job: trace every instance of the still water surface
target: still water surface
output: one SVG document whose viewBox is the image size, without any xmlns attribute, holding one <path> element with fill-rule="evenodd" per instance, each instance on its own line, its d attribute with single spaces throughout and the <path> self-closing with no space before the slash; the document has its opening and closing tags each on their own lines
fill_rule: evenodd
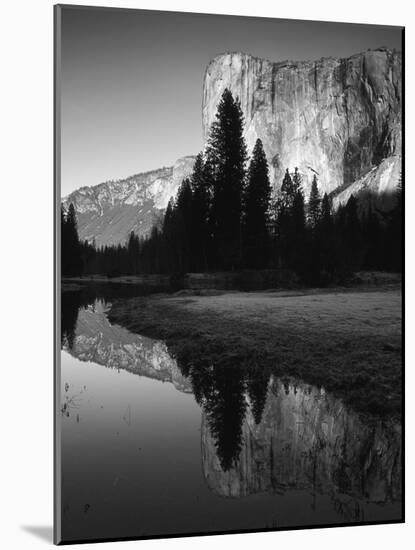
<svg viewBox="0 0 415 550">
<path fill-rule="evenodd" d="M 216 369 L 212 364 L 202 370 L 177 364 L 164 343 L 133 333 L 122 327 L 110 324 L 106 315 L 111 303 L 92 295 L 78 302 L 74 293 L 64 293 L 62 325 L 61 421 L 62 425 L 62 532 L 64 541 L 86 539 L 151 536 L 216 531 L 273 528 L 367 521 L 399 520 L 401 516 L 401 434 L 399 425 L 358 415 L 322 389 L 292 380 L 282 380 L 255 368 Z"/>
</svg>

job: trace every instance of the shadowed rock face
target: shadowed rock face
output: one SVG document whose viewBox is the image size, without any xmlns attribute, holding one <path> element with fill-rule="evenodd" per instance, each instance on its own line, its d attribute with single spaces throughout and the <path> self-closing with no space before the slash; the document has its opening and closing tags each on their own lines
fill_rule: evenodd
<svg viewBox="0 0 415 550">
<path fill-rule="evenodd" d="M 94 305 L 79 309 L 75 333 L 71 346 L 64 345 L 64 349 L 79 360 L 91 362 L 113 369 L 123 369 L 138 375 L 172 383 L 179 391 L 191 392 L 191 385 L 181 373 L 176 362 L 168 352 L 167 346 L 162 342 L 134 334 L 119 326 L 110 324 L 106 315 L 109 305 L 97 300 Z"/>
<path fill-rule="evenodd" d="M 153 225 L 166 207 L 170 198 L 176 194 L 178 187 L 183 179 L 191 174 L 195 158 L 188 156 L 177 160 L 174 166 L 135 175 L 122 180 L 110 181 L 91 187 L 83 187 L 73 192 L 62 200 L 63 205 L 67 207 L 73 202 L 77 215 L 79 236 L 82 240 L 95 241 L 98 246 L 125 243 L 132 231 L 141 236 L 149 233 Z"/>
<path fill-rule="evenodd" d="M 341 401 L 316 388 L 305 385 L 282 384 L 272 377 L 261 422 L 256 425 L 252 412 L 248 407 L 242 427 L 242 445 L 237 464 L 227 471 L 223 471 L 218 458 L 215 442 L 211 435 L 206 414 L 202 417 L 202 451 L 204 475 L 210 488 L 218 494 L 228 497 L 238 497 L 261 492 L 277 492 L 295 489 L 310 490 L 331 495 L 341 501 L 341 495 L 365 500 L 369 502 L 380 503 L 399 499 L 401 495 L 401 439 L 400 426 L 378 420 L 369 421 L 346 408 Z"/>
<path fill-rule="evenodd" d="M 292 169 L 297 166 L 302 174 L 305 193 L 309 193 L 313 173 L 318 175 L 320 189 L 329 193 L 338 187 L 358 180 L 384 159 L 401 153 L 401 53 L 380 49 L 355 55 L 347 59 L 325 58 L 315 61 L 294 62 L 288 61 L 276 63 L 241 53 L 226 53 L 215 58 L 208 66 L 205 74 L 203 93 L 203 129 L 206 138 L 214 118 L 223 89 L 229 88 L 240 100 L 245 119 L 245 136 L 250 154 L 258 137 L 262 139 L 270 167 L 270 174 L 275 186 L 279 186 L 286 168 Z"/>
</svg>

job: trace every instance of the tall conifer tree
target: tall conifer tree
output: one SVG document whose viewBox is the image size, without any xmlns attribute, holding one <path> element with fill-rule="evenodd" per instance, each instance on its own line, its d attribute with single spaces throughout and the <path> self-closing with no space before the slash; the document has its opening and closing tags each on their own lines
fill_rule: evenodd
<svg viewBox="0 0 415 550">
<path fill-rule="evenodd" d="M 192 216 L 192 243 L 194 265 L 197 270 L 208 270 L 208 259 L 210 247 L 210 231 L 209 218 L 212 190 L 212 182 L 208 165 L 204 161 L 202 153 L 199 153 L 196 158 L 191 179 L 191 185 L 193 193 Z"/>
<path fill-rule="evenodd" d="M 311 228 L 315 229 L 318 225 L 321 213 L 321 199 L 318 188 L 317 178 L 315 174 L 314 174 L 311 188 L 308 206 L 308 221 L 311 227 Z"/>
<path fill-rule="evenodd" d="M 287 168 L 281 187 L 280 196 L 278 201 L 277 224 L 277 246 L 279 253 L 280 260 L 288 267 L 297 271 L 302 268 L 306 234 L 305 231 L 305 217 L 304 198 L 301 183 L 301 176 L 297 168 L 291 177 Z"/>
<path fill-rule="evenodd" d="M 403 207 L 403 201 L 404 187 L 402 178 L 402 174 L 400 174 L 397 187 L 395 194 L 395 203 L 389 221 L 387 233 L 387 242 L 389 258 L 389 265 L 392 270 L 401 272 L 403 269 L 403 260 L 402 253 L 404 212 Z"/>
<path fill-rule="evenodd" d="M 234 268 L 239 265 L 241 258 L 241 220 L 242 198 L 245 176 L 245 168 L 247 157 L 245 141 L 243 135 L 243 116 L 239 101 L 234 99 L 229 89 L 225 89 L 219 103 L 215 121 L 212 125 L 208 142 L 207 153 L 207 161 L 212 170 L 213 182 L 213 192 L 211 214 L 211 223 L 217 260 L 221 267 Z"/>
<path fill-rule="evenodd" d="M 178 251 L 179 255 L 178 260 L 178 271 L 183 273 L 188 272 L 191 266 L 192 250 L 192 206 L 193 198 L 190 180 L 186 178 L 183 181 L 179 189 L 177 196 L 175 208 L 175 215 L 177 227 Z"/>
<path fill-rule="evenodd" d="M 261 140 L 257 139 L 253 152 L 248 172 L 248 178 L 244 201 L 244 246 L 247 264 L 250 267 L 266 267 L 268 262 L 269 246 L 269 212 L 271 196 L 271 186 L 269 181 L 267 161 Z"/>
<path fill-rule="evenodd" d="M 282 182 L 280 194 L 281 206 L 285 207 L 286 210 L 292 207 L 295 193 L 296 189 L 291 176 L 289 172 L 288 167 L 287 169 Z"/>
<path fill-rule="evenodd" d="M 302 185 L 302 179 L 301 174 L 298 169 L 298 167 L 295 167 L 294 173 L 292 177 L 292 180 L 294 192 L 296 192 L 301 189 Z"/>
<path fill-rule="evenodd" d="M 62 261 L 62 274 L 66 276 L 79 276 L 82 274 L 83 266 L 81 255 L 81 248 L 77 228 L 76 212 L 73 204 L 71 203 L 67 212 L 61 209 L 61 221 L 62 225 L 61 236 L 62 249 L 61 247 Z"/>
</svg>

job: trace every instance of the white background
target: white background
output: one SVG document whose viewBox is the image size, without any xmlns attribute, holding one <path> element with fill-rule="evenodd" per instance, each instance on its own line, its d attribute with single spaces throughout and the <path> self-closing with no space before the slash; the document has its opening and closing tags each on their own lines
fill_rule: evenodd
<svg viewBox="0 0 415 550">
<path fill-rule="evenodd" d="M 52 527 L 52 418 L 53 280 L 52 276 L 53 254 L 52 208 L 53 204 L 53 136 L 52 131 L 53 83 L 53 13 L 51 0 L 9 0 L 2 3 L 0 21 L 1 58 L 0 179 L 0 274 L 1 371 L 0 416 L 1 420 L 0 519 L 0 545 L 7 550 L 44 546 L 52 543 L 30 532 L 31 527 Z M 340 2 L 312 0 L 299 0 L 284 2 L 210 0 L 206 2 L 184 1 L 91 1 L 84 4 L 278 17 L 402 25 L 406 26 L 407 87 L 406 95 L 407 147 L 407 281 L 413 281 L 413 247 L 414 229 L 411 217 L 415 196 L 415 184 L 412 180 L 414 109 L 414 20 L 409 1 L 394 0 L 380 1 L 351 0 Z M 412 390 L 414 386 L 412 337 L 414 293 L 409 283 L 407 287 L 407 350 L 406 385 L 408 389 L 406 418 L 407 426 L 406 472 L 407 480 L 407 525 L 364 527 L 134 542 L 112 543 L 112 547 L 152 549 L 229 548 L 288 548 L 329 549 L 412 547 L 415 539 L 414 514 L 414 441 L 415 423 Z M 99 546 L 84 545 L 85 549 Z"/>
</svg>

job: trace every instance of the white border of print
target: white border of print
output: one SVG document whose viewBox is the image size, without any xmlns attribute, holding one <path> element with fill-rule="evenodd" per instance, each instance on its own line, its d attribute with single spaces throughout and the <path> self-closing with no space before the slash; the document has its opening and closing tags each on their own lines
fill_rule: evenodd
<svg viewBox="0 0 415 550">
<path fill-rule="evenodd" d="M 50 542 L 53 517 L 53 429 L 52 422 L 53 370 L 53 113 L 53 0 L 22 0 L 2 5 L 2 30 L 0 34 L 2 57 L 2 144 L 0 222 L 1 247 L 2 397 L 1 401 L 2 437 L 1 470 L 3 474 L 1 508 L 3 546 L 9 550 L 42 546 Z M 211 0 L 207 2 L 142 0 L 138 1 L 72 1 L 75 4 L 232 14 L 270 17 L 397 25 L 406 25 L 406 65 L 411 69 L 414 49 L 415 20 L 409 3 L 403 0 L 378 0 L 374 3 L 351 0 L 341 3 L 320 0 L 288 2 Z M 253 544 L 266 550 L 276 546 L 325 550 L 375 547 L 380 550 L 398 546 L 406 549 L 415 538 L 415 502 L 407 497 L 406 508 L 407 525 L 388 525 L 225 536 L 143 541 L 138 543 L 142 549 L 204 549 L 214 544 L 217 549 L 250 548 Z M 415 376 L 411 368 L 415 355 L 411 333 L 415 324 L 415 287 L 406 286 L 406 332 L 407 348 L 406 388 L 414 388 Z M 407 281 L 415 280 L 415 266 L 412 244 L 415 240 L 414 218 L 408 211 L 406 232 L 407 252 Z M 415 421 L 413 399 L 408 395 L 406 417 L 407 433 L 406 464 L 413 464 L 415 457 L 411 426 Z M 407 99 L 406 106 L 407 151 L 414 145 L 414 105 Z M 411 495 L 414 489 L 415 469 L 406 467 L 406 494 Z M 406 72 L 406 99 L 414 96 L 414 71 Z M 415 204 L 415 187 L 407 176 L 406 205 Z M 138 544 L 134 542 L 112 543 L 112 548 L 123 548 Z M 100 544 L 86 545 L 82 548 L 99 549 Z"/>
</svg>

